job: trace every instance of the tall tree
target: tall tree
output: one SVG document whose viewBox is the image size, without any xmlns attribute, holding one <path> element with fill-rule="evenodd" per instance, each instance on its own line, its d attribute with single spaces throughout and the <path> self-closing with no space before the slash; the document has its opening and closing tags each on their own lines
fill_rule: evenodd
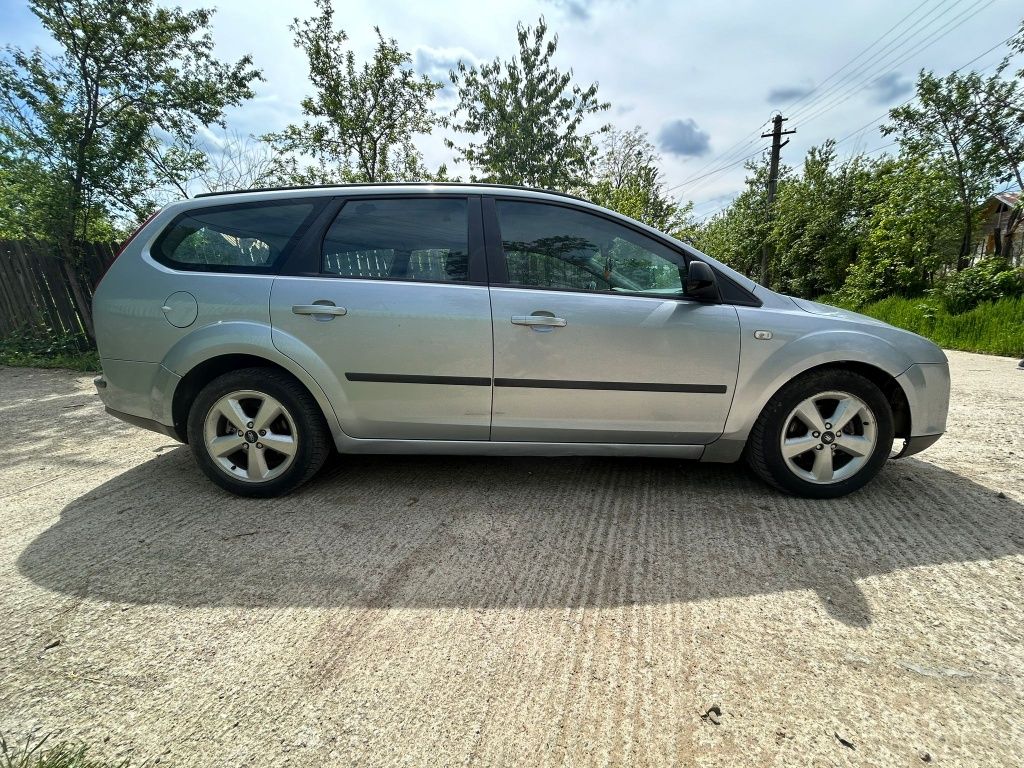
<svg viewBox="0 0 1024 768">
<path fill-rule="evenodd" d="M 279 151 L 288 155 L 279 168 L 279 174 L 292 183 L 375 182 L 417 180 L 431 177 L 413 140 L 418 135 L 429 134 L 438 120 L 429 105 L 442 84 L 413 72 L 409 53 L 400 49 L 395 39 L 386 39 L 376 27 L 378 42 L 371 60 L 358 65 L 344 30 L 335 28 L 332 0 L 317 0 L 318 15 L 306 20 L 295 19 L 290 28 L 295 35 L 294 45 L 306 53 L 315 94 L 302 99 L 303 123 L 290 125 L 281 132 L 265 136 Z"/>
<path fill-rule="evenodd" d="M 248 55 L 233 63 L 224 63 L 213 57 L 213 40 L 209 32 L 212 10 L 200 9 L 189 12 L 155 7 L 152 0 L 32 0 L 30 8 L 63 51 L 53 56 L 9 46 L 0 62 L 0 152 L 9 161 L 31 161 L 47 174 L 49 183 L 62 191 L 59 204 L 49 211 L 48 231 L 55 240 L 68 242 L 90 236 L 90 214 L 96 206 L 122 214 L 136 214 L 147 206 L 144 193 L 152 185 L 154 170 L 149 157 L 157 147 L 190 137 L 201 126 L 221 121 L 225 108 L 252 97 L 251 83 L 261 77 Z"/>
<path fill-rule="evenodd" d="M 156 8 L 151 0 L 32 0 L 29 6 L 62 51 L 55 56 L 8 46 L 0 61 L 0 163 L 5 168 L 33 168 L 46 192 L 38 201 L 46 207 L 39 215 L 44 230 L 71 262 L 78 261 L 77 242 L 98 235 L 96 223 L 106 224 L 111 216 L 136 217 L 151 204 L 145 193 L 153 187 L 155 170 L 149 157 L 156 147 L 193 135 L 199 126 L 221 121 L 224 109 L 252 96 L 250 84 L 261 76 L 247 55 L 234 63 L 224 63 L 213 57 L 213 40 L 209 31 L 212 11 Z M 89 325 L 88 304 L 79 292 L 79 303 Z"/>
<path fill-rule="evenodd" d="M 868 193 L 874 164 L 862 156 L 838 163 L 834 140 L 808 150 L 800 176 L 788 179 L 778 192 L 769 239 L 774 257 L 771 272 L 775 286 L 788 293 L 809 297 L 833 294 L 842 286 L 849 266 L 855 261 L 873 200 Z"/>
<path fill-rule="evenodd" d="M 596 166 L 596 176 L 588 187 L 587 196 L 595 203 L 617 211 L 662 231 L 678 236 L 690 236 L 695 225 L 690 216 L 693 206 L 692 202 L 684 204 L 666 192 L 663 175 L 659 166 L 661 158 L 643 130 L 638 126 L 626 131 L 611 129 L 605 134 Z"/>
<path fill-rule="evenodd" d="M 946 167 L 918 154 L 903 152 L 896 158 L 887 157 L 875 163 L 864 197 L 869 207 L 865 227 L 858 240 L 858 258 L 849 270 L 840 295 L 844 300 L 857 306 L 892 295 L 918 295 L 935 285 L 937 277 L 955 265 L 960 253 L 962 230 L 959 214 L 961 208 L 959 183 Z"/>
<path fill-rule="evenodd" d="M 944 78 L 939 78 L 924 70 L 918 78 L 916 103 L 905 104 L 890 111 L 890 123 L 881 127 L 884 134 L 897 134 L 902 150 L 910 155 L 928 159 L 938 164 L 955 180 L 960 208 L 961 233 L 957 269 L 966 268 L 973 241 L 977 207 L 989 193 L 1000 164 L 998 155 L 988 138 L 974 119 L 973 82 L 970 75 L 962 76 L 954 72 Z"/>
<path fill-rule="evenodd" d="M 448 146 L 477 173 L 482 181 L 524 185 L 562 190 L 576 190 L 584 188 L 590 176 L 597 150 L 592 137 L 583 124 L 587 117 L 608 109 L 610 105 L 597 99 L 598 85 L 594 83 L 584 88 L 574 82 L 572 69 L 563 73 L 552 62 L 558 43 L 557 34 L 547 39 L 548 28 L 543 16 L 534 28 L 519 23 L 517 30 L 519 55 L 506 62 L 498 58 L 478 66 L 467 66 L 462 60 L 449 76 L 459 95 L 459 103 L 451 114 L 453 131 L 469 138 L 461 145 L 446 139 Z"/>
</svg>

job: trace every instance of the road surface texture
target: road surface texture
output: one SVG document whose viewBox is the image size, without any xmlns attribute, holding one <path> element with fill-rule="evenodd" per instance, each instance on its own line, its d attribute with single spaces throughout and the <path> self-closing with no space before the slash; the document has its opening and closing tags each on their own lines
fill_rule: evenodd
<svg viewBox="0 0 1024 768">
<path fill-rule="evenodd" d="M 927 453 L 889 465 L 868 489 L 837 501 L 807 501 L 768 490 L 740 467 L 658 460 L 394 457 L 337 458 L 315 481 L 282 501 L 232 498 L 199 475 L 187 448 L 105 416 L 86 375 L 0 368 L 0 731 L 15 739 L 31 731 L 89 742 L 100 756 L 130 756 L 134 765 L 459 765 L 1020 765 L 1024 754 L 1024 376 L 1009 359 L 951 352 L 954 389 L 948 435 Z"/>
</svg>

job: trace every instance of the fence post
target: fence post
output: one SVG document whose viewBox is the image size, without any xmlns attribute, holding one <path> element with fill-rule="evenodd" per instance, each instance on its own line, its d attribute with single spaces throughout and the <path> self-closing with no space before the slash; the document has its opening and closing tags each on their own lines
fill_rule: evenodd
<svg viewBox="0 0 1024 768">
<path fill-rule="evenodd" d="M 90 344 L 95 345 L 95 340 L 91 304 L 89 299 L 84 292 L 75 269 L 64 259 L 60 257 L 61 266 L 72 292 L 76 308 L 82 321 L 83 329 Z"/>
</svg>

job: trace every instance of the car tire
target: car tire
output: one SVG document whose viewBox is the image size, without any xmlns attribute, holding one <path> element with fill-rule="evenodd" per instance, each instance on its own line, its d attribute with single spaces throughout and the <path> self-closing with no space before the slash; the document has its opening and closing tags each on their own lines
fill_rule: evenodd
<svg viewBox="0 0 1024 768">
<path fill-rule="evenodd" d="M 748 464 L 760 478 L 781 491 L 810 498 L 835 498 L 860 489 L 875 476 L 885 463 L 892 449 L 894 421 L 890 404 L 878 386 L 861 374 L 841 369 L 825 369 L 804 374 L 783 386 L 762 411 L 749 437 L 746 451 Z"/>
<path fill-rule="evenodd" d="M 311 478 L 322 466 L 329 455 L 331 446 L 328 429 L 319 406 L 307 390 L 296 380 L 283 372 L 268 368 L 255 367 L 225 373 L 208 383 L 199 393 L 190 408 L 187 425 L 188 440 L 198 466 L 216 484 L 235 494 L 252 497 L 273 497 L 287 494 Z"/>
</svg>

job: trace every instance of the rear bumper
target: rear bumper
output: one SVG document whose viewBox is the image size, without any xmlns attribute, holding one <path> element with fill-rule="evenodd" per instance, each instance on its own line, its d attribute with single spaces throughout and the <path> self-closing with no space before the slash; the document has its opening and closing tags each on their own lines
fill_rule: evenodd
<svg viewBox="0 0 1024 768">
<path fill-rule="evenodd" d="M 172 404 L 174 390 L 181 378 L 159 364 L 103 358 L 101 362 L 103 374 L 94 380 L 98 396 L 109 413 L 129 423 L 159 432 L 179 439 L 173 428 Z"/>
<path fill-rule="evenodd" d="M 181 441 L 174 429 L 155 420 L 117 411 L 109 407 L 105 407 L 105 411 L 109 414 L 131 425 L 162 434 L 179 442 Z"/>
</svg>

